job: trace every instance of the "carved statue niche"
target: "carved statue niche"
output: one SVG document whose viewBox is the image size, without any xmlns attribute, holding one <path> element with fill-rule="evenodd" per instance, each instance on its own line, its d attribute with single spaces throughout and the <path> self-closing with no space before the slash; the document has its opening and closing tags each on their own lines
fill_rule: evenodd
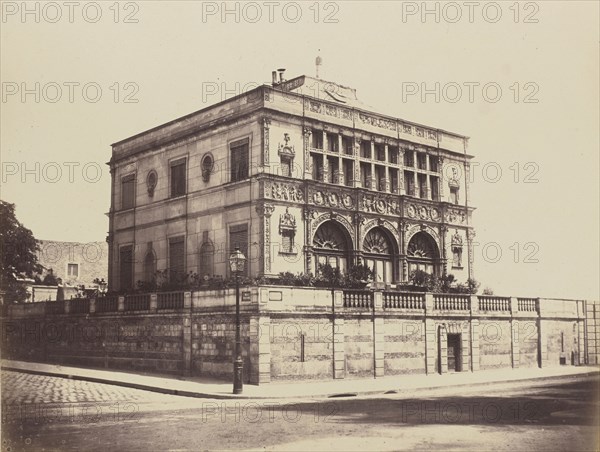
<svg viewBox="0 0 600 452">
<path fill-rule="evenodd" d="M 278 155 L 280 159 L 280 163 L 281 173 L 282 176 L 291 177 L 293 170 L 293 162 L 295 154 L 294 146 L 289 144 L 290 138 L 288 133 L 284 133 L 284 144 L 279 143 L 278 150 Z"/>
<path fill-rule="evenodd" d="M 462 268 L 462 261 L 463 241 L 462 237 L 456 229 L 455 233 L 451 239 L 451 248 L 453 256 L 453 265 L 452 263 L 453 268 Z"/>
<path fill-rule="evenodd" d="M 289 208 L 286 207 L 286 212 L 282 215 L 280 215 L 279 228 L 279 233 L 281 236 L 281 241 L 280 252 L 287 253 L 294 253 L 294 242 L 296 230 L 297 226 L 295 217 L 289 213 Z"/>
</svg>

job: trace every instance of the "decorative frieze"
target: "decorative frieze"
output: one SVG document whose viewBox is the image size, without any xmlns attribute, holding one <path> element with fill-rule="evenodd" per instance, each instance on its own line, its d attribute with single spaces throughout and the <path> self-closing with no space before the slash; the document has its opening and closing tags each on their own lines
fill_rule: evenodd
<svg viewBox="0 0 600 452">
<path fill-rule="evenodd" d="M 388 119 L 375 117 L 376 116 L 368 115 L 357 111 L 357 116 L 360 121 L 364 124 L 370 125 L 376 127 L 394 131 L 396 131 L 396 121 Z"/>
<path fill-rule="evenodd" d="M 467 215 L 464 209 L 457 208 L 448 208 L 446 212 L 446 218 L 445 218 L 447 223 L 460 224 L 465 224 L 467 219 Z"/>
<path fill-rule="evenodd" d="M 405 209 L 405 215 L 412 219 L 418 219 L 426 221 L 440 221 L 441 217 L 440 210 L 436 207 L 422 205 L 414 203 L 407 203 Z"/>
<path fill-rule="evenodd" d="M 400 203 L 395 197 L 389 196 L 384 196 L 376 194 L 362 194 L 360 208 L 363 211 L 370 213 L 374 213 L 382 215 L 400 215 L 401 213 Z"/>
<path fill-rule="evenodd" d="M 265 198 L 284 201 L 299 202 L 304 202 L 304 194 L 301 188 L 295 185 L 296 184 L 271 181 L 265 181 L 264 190 L 264 194 Z"/>
<path fill-rule="evenodd" d="M 305 108 L 310 112 L 328 116 L 333 117 L 339 118 L 347 120 L 352 120 L 352 113 L 349 109 L 325 103 L 314 101 L 315 100 L 305 99 Z"/>
<path fill-rule="evenodd" d="M 309 189 L 308 202 L 316 205 L 322 207 L 350 209 L 354 208 L 355 204 L 354 197 L 349 194 L 349 193 L 331 190 L 322 189 L 315 187 L 310 187 Z"/>
</svg>

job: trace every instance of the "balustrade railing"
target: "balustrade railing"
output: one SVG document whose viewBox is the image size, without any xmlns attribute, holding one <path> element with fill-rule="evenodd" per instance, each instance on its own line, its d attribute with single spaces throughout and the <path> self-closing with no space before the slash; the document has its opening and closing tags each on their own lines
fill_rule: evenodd
<svg viewBox="0 0 600 452">
<path fill-rule="evenodd" d="M 125 297 L 124 308 L 125 311 L 142 311 L 150 309 L 150 294 L 136 294 L 132 295 L 128 295 Z"/>
<path fill-rule="evenodd" d="M 433 294 L 434 306 L 434 310 L 451 310 L 466 311 L 470 310 L 470 295 L 450 294 Z"/>
<path fill-rule="evenodd" d="M 170 309 L 182 309 L 184 306 L 184 292 L 165 292 L 157 294 L 157 310 Z"/>
<path fill-rule="evenodd" d="M 518 311 L 521 312 L 537 312 L 538 307 L 538 299 L 536 298 L 517 298 Z"/>
<path fill-rule="evenodd" d="M 355 290 L 343 290 L 343 306 L 353 308 L 362 308 L 367 309 L 373 307 L 373 292 L 369 291 Z"/>
<path fill-rule="evenodd" d="M 425 293 L 400 292 L 383 292 L 383 302 L 384 308 L 389 309 L 425 309 Z"/>
<path fill-rule="evenodd" d="M 511 301 L 510 297 L 486 296 L 478 296 L 479 306 L 480 311 L 496 312 L 511 311 Z"/>
<path fill-rule="evenodd" d="M 70 313 L 81 314 L 88 314 L 90 311 L 90 300 L 86 298 L 75 298 L 70 300 L 69 299 L 70 307 Z"/>
<path fill-rule="evenodd" d="M 106 296 L 104 297 L 100 297 L 96 299 L 95 308 L 96 313 L 110 312 L 118 312 L 118 296 Z"/>
<path fill-rule="evenodd" d="M 45 310 L 46 314 L 64 314 L 65 312 L 65 302 L 63 301 L 47 301 L 45 305 Z"/>
</svg>

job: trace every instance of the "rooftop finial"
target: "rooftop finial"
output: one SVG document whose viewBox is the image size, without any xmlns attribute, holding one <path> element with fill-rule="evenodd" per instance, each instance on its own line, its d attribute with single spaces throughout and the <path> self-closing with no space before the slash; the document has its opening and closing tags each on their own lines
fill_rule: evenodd
<svg viewBox="0 0 600 452">
<path fill-rule="evenodd" d="M 319 72 L 319 68 L 322 64 L 322 59 L 320 55 L 318 55 L 315 60 L 316 70 L 316 77 L 317 79 L 320 78 Z M 320 50 L 319 48 L 319 52 L 320 54 Z"/>
</svg>

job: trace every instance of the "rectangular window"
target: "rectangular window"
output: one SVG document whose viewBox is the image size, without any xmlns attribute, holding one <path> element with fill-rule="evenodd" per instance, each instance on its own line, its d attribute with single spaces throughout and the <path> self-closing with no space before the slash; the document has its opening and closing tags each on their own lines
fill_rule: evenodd
<svg viewBox="0 0 600 452">
<path fill-rule="evenodd" d="M 419 193 L 419 197 L 425 199 L 427 198 L 427 186 L 426 182 L 427 176 L 423 174 L 418 174 Z"/>
<path fill-rule="evenodd" d="M 328 173 L 326 182 L 333 183 L 337 183 L 337 178 L 339 174 L 338 164 L 338 160 L 340 160 L 336 157 L 327 157 L 328 165 Z"/>
<path fill-rule="evenodd" d="M 439 201 L 439 178 L 435 176 L 430 176 L 431 197 L 431 199 L 435 201 Z"/>
<path fill-rule="evenodd" d="M 393 193 L 398 193 L 398 170 L 396 169 L 391 169 L 390 167 L 389 171 L 390 175 L 390 179 L 391 191 Z"/>
<path fill-rule="evenodd" d="M 414 153 L 411 151 L 406 150 L 404 154 L 404 166 L 407 167 L 414 167 Z"/>
<path fill-rule="evenodd" d="M 378 187 L 377 186 L 378 191 L 385 192 L 386 190 L 386 185 L 385 168 L 382 166 L 376 166 L 376 175 Z"/>
<path fill-rule="evenodd" d="M 383 144 L 375 144 L 375 149 L 376 159 L 380 161 L 385 161 L 385 145 Z"/>
<path fill-rule="evenodd" d="M 370 184 L 371 180 L 371 165 L 367 163 L 361 163 L 360 166 L 361 182 L 361 186 L 364 188 L 371 188 Z"/>
<path fill-rule="evenodd" d="M 371 141 L 365 140 L 364 139 L 361 143 L 361 157 L 370 159 L 371 157 Z"/>
<path fill-rule="evenodd" d="M 394 146 L 388 146 L 388 159 L 389 163 L 394 164 L 398 164 L 398 156 L 399 150 L 398 152 L 398 147 Z"/>
<path fill-rule="evenodd" d="M 353 139 L 350 137 L 342 136 L 342 146 L 345 154 L 350 155 L 354 154 L 353 153 Z"/>
<path fill-rule="evenodd" d="M 79 274 L 78 268 L 78 264 L 73 263 L 69 263 L 68 266 L 67 273 L 69 277 L 73 277 L 77 278 Z"/>
<path fill-rule="evenodd" d="M 336 134 L 331 133 L 327 133 L 327 137 L 328 151 L 336 153 L 339 152 L 339 142 L 338 135 Z"/>
<path fill-rule="evenodd" d="M 129 245 L 123 246 L 119 249 L 119 289 L 123 291 L 126 290 L 130 290 L 133 286 L 133 266 L 134 260 L 133 249 L 133 245 Z"/>
<path fill-rule="evenodd" d="M 418 168 L 422 170 L 427 170 L 427 158 L 426 154 L 420 153 L 418 155 L 417 153 L 418 164 Z"/>
<path fill-rule="evenodd" d="M 313 148 L 322 150 L 323 148 L 323 131 L 319 130 L 312 130 L 312 135 L 311 133 L 312 139 L 312 146 Z"/>
<path fill-rule="evenodd" d="M 286 159 L 282 158 L 281 161 L 281 175 L 287 177 L 291 177 L 292 175 L 292 160 L 290 159 Z"/>
<path fill-rule="evenodd" d="M 130 175 L 126 176 L 121 179 L 121 205 L 122 209 L 129 209 L 134 207 L 135 203 L 135 174 Z"/>
<path fill-rule="evenodd" d="M 181 282 L 185 272 L 185 245 L 184 236 L 169 238 L 169 277 L 171 282 Z"/>
<path fill-rule="evenodd" d="M 415 195 L 414 177 L 414 173 L 413 172 L 405 171 L 404 173 L 405 191 L 406 195 L 413 196 Z"/>
<path fill-rule="evenodd" d="M 434 172 L 438 172 L 438 157 L 434 156 L 430 156 L 429 161 L 430 171 Z"/>
<path fill-rule="evenodd" d="M 324 177 L 323 170 L 323 156 L 318 154 L 311 154 L 312 160 L 312 176 L 313 180 L 323 181 Z"/>
<path fill-rule="evenodd" d="M 248 248 L 248 227 L 246 223 L 242 225 L 237 225 L 229 227 L 229 245 L 230 253 L 233 253 L 236 247 L 242 252 L 247 259 L 245 265 L 243 275 L 248 275 L 248 265 L 249 261 Z"/>
<path fill-rule="evenodd" d="M 352 186 L 353 174 L 354 167 L 353 166 L 353 161 L 351 160 L 344 160 L 344 184 L 347 186 Z"/>
<path fill-rule="evenodd" d="M 171 197 L 175 197 L 182 196 L 186 194 L 186 159 L 184 158 L 171 162 L 170 167 Z"/>
<path fill-rule="evenodd" d="M 230 160 L 231 182 L 243 181 L 249 177 L 249 144 L 247 140 L 245 141 L 230 145 Z"/>
</svg>

